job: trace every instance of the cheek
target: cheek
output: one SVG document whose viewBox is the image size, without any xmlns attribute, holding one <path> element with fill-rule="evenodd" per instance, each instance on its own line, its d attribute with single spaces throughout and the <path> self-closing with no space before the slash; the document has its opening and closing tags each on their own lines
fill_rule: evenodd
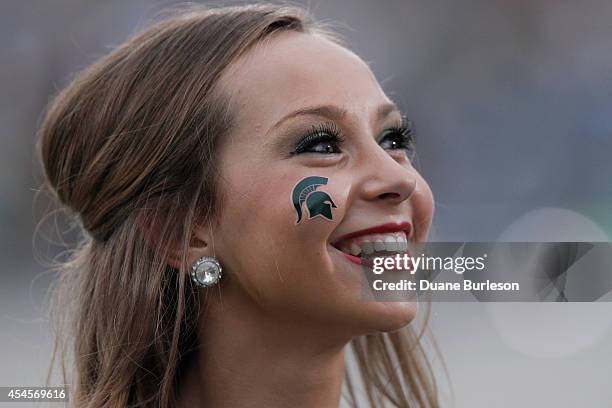
<svg viewBox="0 0 612 408">
<path fill-rule="evenodd" d="M 418 175 L 417 184 L 417 188 L 410 199 L 414 214 L 415 237 L 417 241 L 426 241 L 433 218 L 434 210 L 434 201 L 433 194 L 428 184 L 422 176 Z"/>
<path fill-rule="evenodd" d="M 301 177 L 286 177 L 267 178 L 274 183 L 256 182 L 238 178 L 228 185 L 224 192 L 225 200 L 219 229 L 215 236 L 220 256 L 233 280 L 260 303 L 264 302 L 271 306 L 278 303 L 285 303 L 289 297 L 297 299 L 310 291 L 304 289 L 329 274 L 332 267 L 327 250 L 327 241 L 344 211 L 344 198 L 330 185 L 320 189 L 326 191 L 333 200 L 335 208 L 331 208 L 332 221 L 321 215 L 311 218 L 305 202 L 302 207 L 302 220 L 296 225 L 297 215 L 292 198 L 293 189 Z"/>
</svg>

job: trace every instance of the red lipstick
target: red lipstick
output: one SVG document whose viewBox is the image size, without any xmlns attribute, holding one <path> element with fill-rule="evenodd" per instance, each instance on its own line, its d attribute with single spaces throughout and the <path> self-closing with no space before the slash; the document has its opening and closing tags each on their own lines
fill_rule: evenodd
<svg viewBox="0 0 612 408">
<path fill-rule="evenodd" d="M 392 222 L 365 229 L 352 232 L 341 236 L 336 239 L 333 244 L 334 246 L 340 242 L 344 240 L 350 239 L 358 236 L 370 234 L 381 233 L 386 233 L 399 232 L 404 231 L 409 238 L 412 228 L 411 224 L 408 222 Z"/>
</svg>

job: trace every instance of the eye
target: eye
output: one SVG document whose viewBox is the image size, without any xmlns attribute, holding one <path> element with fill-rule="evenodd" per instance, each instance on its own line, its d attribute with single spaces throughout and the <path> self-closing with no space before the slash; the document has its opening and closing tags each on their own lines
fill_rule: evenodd
<svg viewBox="0 0 612 408">
<path fill-rule="evenodd" d="M 412 160 L 416 151 L 413 122 L 402 117 L 400 123 L 385 130 L 382 134 L 379 143 L 383 149 L 392 151 L 399 150 L 404 150 L 408 158 Z"/>
<path fill-rule="evenodd" d="M 340 131 L 335 123 L 325 123 L 319 125 L 313 126 L 310 131 L 303 136 L 298 142 L 294 150 L 291 154 L 296 155 L 305 153 L 326 154 L 333 154 L 341 152 L 340 147 L 344 140 L 341 135 Z"/>
</svg>

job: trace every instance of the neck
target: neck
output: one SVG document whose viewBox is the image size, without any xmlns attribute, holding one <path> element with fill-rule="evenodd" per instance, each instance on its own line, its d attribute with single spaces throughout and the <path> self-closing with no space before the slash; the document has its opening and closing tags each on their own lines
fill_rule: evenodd
<svg viewBox="0 0 612 408">
<path fill-rule="evenodd" d="M 206 311 L 200 327 L 200 343 L 198 360 L 185 382 L 183 397 L 190 402 L 184 406 L 204 406 L 213 408 L 242 406 L 257 407 L 307 407 L 338 408 L 344 375 L 344 347 L 349 340 L 341 337 L 331 337 L 330 331 L 322 332 L 320 328 L 280 317 L 273 317 L 264 313 L 252 304 L 246 304 L 243 300 L 232 302 L 231 296 L 224 295 L 222 299 L 209 299 L 210 303 L 201 309 Z"/>
</svg>

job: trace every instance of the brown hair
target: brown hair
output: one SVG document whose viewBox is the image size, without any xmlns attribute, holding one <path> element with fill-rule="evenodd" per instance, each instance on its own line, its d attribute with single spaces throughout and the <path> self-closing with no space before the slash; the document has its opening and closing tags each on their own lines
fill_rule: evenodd
<svg viewBox="0 0 612 408">
<path fill-rule="evenodd" d="M 185 266 L 193 226 L 214 221 L 222 207 L 216 184 L 216 145 L 232 130 L 232 116 L 227 98 L 215 86 L 225 69 L 254 45 L 276 32 L 286 30 L 322 34 L 335 41 L 340 41 L 321 24 L 313 21 L 301 8 L 283 5 L 259 4 L 233 7 L 211 8 L 190 5 L 135 35 L 79 74 L 51 102 L 39 132 L 39 151 L 50 192 L 78 221 L 83 234 L 68 260 L 60 264 L 55 308 L 59 328 L 66 324 L 73 336 L 74 371 L 72 401 L 77 407 L 173 407 L 184 364 L 197 348 L 198 292 L 185 273 L 179 273 L 167 264 L 172 250 L 179 250 Z M 407 329 L 395 333 L 363 336 L 352 343 L 369 406 L 378 407 L 387 401 L 398 407 L 437 407 L 434 380 L 416 335 Z M 63 365 L 68 337 L 60 328 L 56 341 Z M 348 398 L 356 407 L 355 380 L 347 369 Z M 155 228 L 155 244 L 143 240 L 143 232 Z"/>
</svg>

